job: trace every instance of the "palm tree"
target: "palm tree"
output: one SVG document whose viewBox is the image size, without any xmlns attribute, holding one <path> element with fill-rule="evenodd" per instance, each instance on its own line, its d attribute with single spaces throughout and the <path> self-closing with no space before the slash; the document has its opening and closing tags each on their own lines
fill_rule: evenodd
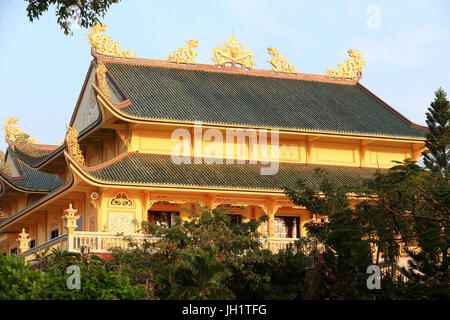
<svg viewBox="0 0 450 320">
<path fill-rule="evenodd" d="M 214 248 L 204 251 L 194 248 L 188 250 L 176 263 L 170 280 L 171 286 L 171 293 L 169 298 L 174 299 L 233 299 L 234 295 L 231 290 L 227 287 L 226 282 L 229 272 L 225 265 L 220 262 L 217 257 L 217 249 Z"/>
</svg>

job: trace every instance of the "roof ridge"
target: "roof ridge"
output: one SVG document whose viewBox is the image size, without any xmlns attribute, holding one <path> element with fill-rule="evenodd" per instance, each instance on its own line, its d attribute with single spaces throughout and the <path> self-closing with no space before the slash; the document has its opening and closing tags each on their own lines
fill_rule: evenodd
<svg viewBox="0 0 450 320">
<path fill-rule="evenodd" d="M 219 67 L 215 65 L 198 63 L 192 64 L 178 63 L 174 63 L 167 60 L 140 58 L 118 58 L 110 57 L 98 54 L 93 51 L 92 52 L 93 57 L 99 61 L 110 63 L 134 65 L 151 67 L 168 68 L 187 70 L 205 72 L 210 72 L 231 74 L 244 75 L 285 79 L 309 81 L 323 82 L 327 83 L 349 85 L 356 85 L 360 79 L 348 80 L 340 80 L 332 79 L 325 75 L 301 73 L 285 73 L 275 72 L 271 70 L 263 69 L 257 69 L 232 66 L 225 66 Z"/>
</svg>

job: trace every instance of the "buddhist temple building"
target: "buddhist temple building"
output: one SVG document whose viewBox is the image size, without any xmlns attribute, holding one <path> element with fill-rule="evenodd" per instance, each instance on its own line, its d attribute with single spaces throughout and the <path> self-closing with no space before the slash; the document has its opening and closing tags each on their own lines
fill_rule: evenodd
<svg viewBox="0 0 450 320">
<path fill-rule="evenodd" d="M 191 211 L 202 207 L 226 209 L 236 223 L 267 216 L 268 220 L 261 228 L 266 248 L 279 248 L 306 234 L 304 224 L 315 218 L 304 208 L 295 206 L 284 193 L 284 186 L 293 186 L 300 177 L 315 189 L 319 182 L 314 173 L 317 168 L 325 168 L 331 177 L 348 185 L 358 185 L 375 174 L 407 158 L 418 159 L 425 147 L 426 128 L 411 122 L 360 84 L 364 63 L 358 50 L 349 50 L 350 60 L 323 75 L 305 74 L 297 70 L 274 47 L 267 50 L 271 68 L 255 69 L 254 55 L 233 36 L 213 49 L 211 64 L 195 63 L 197 40 L 191 40 L 164 60 L 135 58 L 133 52 L 120 49 L 118 43 L 103 35 L 105 24 L 92 27 L 89 36 L 92 58 L 64 140 L 60 146 L 24 144 L 13 137 L 19 130 L 14 121 L 5 128 L 8 145 L 0 178 L 0 254 L 18 253 L 28 257 L 51 246 L 74 251 L 88 245 L 92 252 L 107 253 L 109 248 L 124 245 L 120 233 L 141 237 L 136 231 L 136 221 L 155 221 L 172 225 L 176 217 L 189 220 Z"/>
</svg>

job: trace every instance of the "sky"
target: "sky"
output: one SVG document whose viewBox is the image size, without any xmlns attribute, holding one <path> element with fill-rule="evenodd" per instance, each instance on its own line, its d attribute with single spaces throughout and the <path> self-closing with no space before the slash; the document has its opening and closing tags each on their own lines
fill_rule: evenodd
<svg viewBox="0 0 450 320">
<path fill-rule="evenodd" d="M 450 93 L 450 1 L 380 1 L 336 0 L 324 1 L 277 0 L 183 1 L 123 0 L 110 8 L 102 22 L 108 25 L 106 33 L 121 44 L 122 49 L 132 48 L 140 58 L 163 59 L 190 39 L 199 39 L 197 62 L 211 64 L 212 49 L 233 34 L 255 54 L 256 69 L 271 69 L 267 47 L 276 47 L 301 73 L 324 74 L 326 68 L 334 68 L 348 58 L 347 49 L 359 49 L 367 63 L 363 70 L 362 84 L 413 122 L 425 125 L 425 113 L 434 97 L 434 91 L 440 87 Z M 19 117 L 19 126 L 43 144 L 57 144 L 63 140 L 92 57 L 85 34 L 89 31 L 75 26 L 72 36 L 66 36 L 56 23 L 55 8 L 51 7 L 39 20 L 30 23 L 26 15 L 26 2 L 19 0 L 0 0 L 0 122 L 9 117 Z M 0 133 L 0 150 L 5 150 L 4 133 Z"/>
</svg>

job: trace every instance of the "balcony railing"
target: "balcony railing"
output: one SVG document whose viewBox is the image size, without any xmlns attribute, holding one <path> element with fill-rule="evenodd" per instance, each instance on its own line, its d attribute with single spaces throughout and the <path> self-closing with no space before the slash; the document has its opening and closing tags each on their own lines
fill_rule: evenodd
<svg viewBox="0 0 450 320">
<path fill-rule="evenodd" d="M 263 238 L 261 241 L 264 249 L 268 249 L 275 253 L 276 253 L 280 250 L 288 249 L 286 248 L 291 244 L 295 244 L 293 243 L 299 239 L 295 238 L 279 238 L 269 237 L 267 238 Z"/>
<path fill-rule="evenodd" d="M 111 233 L 97 232 L 91 232 L 77 231 L 72 234 L 64 234 L 30 249 L 21 255 L 25 257 L 26 261 L 33 259 L 35 253 L 43 254 L 41 253 L 48 248 L 58 248 L 72 252 L 80 252 L 81 247 L 89 248 L 90 252 L 100 254 L 109 253 L 111 249 L 116 248 L 125 249 L 129 247 L 130 239 L 132 239 L 134 243 L 141 244 L 146 240 L 149 241 L 156 241 L 156 239 L 143 235 L 137 234 L 123 235 L 119 235 Z M 262 238 L 261 240 L 263 248 L 268 249 L 275 253 L 280 250 L 285 249 L 291 244 L 298 240 L 297 238 Z"/>
<path fill-rule="evenodd" d="M 129 247 L 130 239 L 139 245 L 143 243 L 145 239 L 152 241 L 154 239 L 150 237 L 138 234 L 120 235 L 110 233 L 94 232 L 87 232 L 79 231 L 72 234 L 64 234 L 35 247 L 22 254 L 25 258 L 25 262 L 33 259 L 36 253 L 42 254 L 42 252 L 48 248 L 57 248 L 71 252 L 80 252 L 82 247 L 89 248 L 90 252 L 100 254 L 109 253 L 110 249 L 117 248 L 125 249 Z"/>
</svg>

